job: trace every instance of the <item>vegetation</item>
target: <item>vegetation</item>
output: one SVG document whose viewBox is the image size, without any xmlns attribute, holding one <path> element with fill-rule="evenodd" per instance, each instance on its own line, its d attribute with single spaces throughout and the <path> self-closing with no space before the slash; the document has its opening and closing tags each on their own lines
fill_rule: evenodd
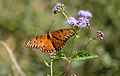
<svg viewBox="0 0 120 76">
<path fill-rule="evenodd" d="M 50 73 L 50 69 L 46 65 L 50 66 L 47 64 L 50 60 L 49 55 L 40 51 L 39 49 L 30 49 L 25 47 L 25 42 L 31 38 L 47 33 L 50 27 L 50 32 L 51 31 L 52 31 L 60 29 L 67 27 L 71 27 L 69 26 L 65 26 L 64 21 L 65 23 L 66 19 L 63 15 L 59 13 L 57 14 L 53 14 L 52 10 L 55 4 L 59 2 L 64 3 L 66 7 L 67 6 L 65 11 L 68 17 L 69 16 L 73 15 L 72 16 L 76 17 L 76 12 L 77 14 L 79 10 L 88 10 L 92 13 L 93 17 L 90 22 L 91 23 L 91 27 L 92 29 L 90 30 L 86 28 L 80 32 L 80 36 L 79 37 L 75 39 L 74 44 L 75 43 L 73 48 L 76 50 L 80 51 L 79 53 L 75 53 L 75 55 L 74 60 L 75 58 L 77 60 L 71 62 L 69 68 L 66 70 L 68 64 L 67 61 L 62 60 L 60 59 L 53 62 L 52 66 L 53 71 L 53 75 L 60 76 L 64 73 L 68 73 L 65 75 L 70 76 L 71 74 L 75 74 L 78 76 L 119 76 L 120 74 L 119 69 L 120 71 L 120 51 L 119 53 L 120 47 L 120 33 L 119 35 L 120 27 L 119 25 L 120 21 L 120 1 L 118 0 L 97 0 L 99 1 L 93 0 L 63 0 L 65 1 L 59 0 L 48 0 L 50 1 L 44 0 L 0 0 L 0 76 L 46 76 Z M 98 30 L 99 30 L 103 31 L 105 36 L 103 40 L 95 40 L 90 43 L 89 44 L 86 48 L 85 53 L 81 53 L 81 48 L 90 40 L 90 36 L 96 34 L 94 33 Z M 65 55 L 60 56 L 55 58 L 63 57 L 63 60 L 65 56 L 69 57 L 71 53 L 70 51 L 72 48 L 73 38 L 71 38 L 66 44 L 62 51 Z M 88 57 L 94 54 L 97 54 L 93 56 L 99 55 L 98 56 L 97 58 L 79 61 L 77 59 L 79 59 L 79 56 L 86 57 L 86 53 Z M 54 22 L 51 27 L 51 29 L 50 26 L 52 21 L 54 21 Z M 57 52 L 60 53 L 61 51 Z"/>
</svg>

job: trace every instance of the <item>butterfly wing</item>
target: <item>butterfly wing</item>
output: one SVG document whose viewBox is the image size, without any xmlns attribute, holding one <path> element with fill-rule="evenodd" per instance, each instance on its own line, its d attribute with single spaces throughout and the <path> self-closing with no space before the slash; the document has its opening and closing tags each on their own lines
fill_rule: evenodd
<svg viewBox="0 0 120 76">
<path fill-rule="evenodd" d="M 44 52 L 49 52 L 47 53 L 56 52 L 58 50 L 62 49 L 66 42 L 69 38 L 75 35 L 76 31 L 73 29 L 63 29 L 55 31 L 54 31 L 50 33 L 50 32 L 47 34 L 36 37 L 30 40 L 26 43 L 26 47 L 33 48 L 39 48 Z"/>
<path fill-rule="evenodd" d="M 55 52 L 55 49 L 52 44 L 50 40 L 50 39 L 47 38 L 47 35 L 42 35 L 37 37 L 36 37 L 30 40 L 26 43 L 26 47 L 33 48 L 40 48 L 42 50 L 40 51 L 47 52 Z"/>
<path fill-rule="evenodd" d="M 71 28 L 67 28 L 69 29 L 63 29 L 52 32 L 51 33 L 52 36 L 51 41 L 56 51 L 57 50 L 58 50 L 62 49 L 66 42 L 69 38 L 75 35 L 76 32 L 77 31 Z"/>
</svg>

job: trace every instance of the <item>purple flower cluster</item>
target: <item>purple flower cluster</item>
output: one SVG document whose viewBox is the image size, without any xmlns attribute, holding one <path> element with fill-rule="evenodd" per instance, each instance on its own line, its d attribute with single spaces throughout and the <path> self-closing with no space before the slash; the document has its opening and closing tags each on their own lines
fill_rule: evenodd
<svg viewBox="0 0 120 76">
<path fill-rule="evenodd" d="M 92 12 L 90 12 L 86 10 L 81 10 L 78 12 L 78 16 L 81 17 L 91 17 L 89 18 L 93 17 L 91 13 Z"/>
<path fill-rule="evenodd" d="M 78 13 L 78 18 L 77 19 L 71 16 L 69 18 L 65 23 L 68 25 L 72 25 L 76 26 L 80 28 L 84 28 L 86 26 L 90 27 L 90 18 L 93 17 L 91 13 L 92 12 L 90 12 L 86 10 L 80 10 Z"/>
<path fill-rule="evenodd" d="M 74 17 L 70 16 L 69 18 L 65 23 L 68 25 L 77 25 L 78 22 L 77 21 Z"/>
<path fill-rule="evenodd" d="M 55 13 L 53 14 L 59 13 L 63 11 L 65 11 L 63 10 L 67 7 L 63 5 L 65 4 L 57 3 L 53 8 L 53 10 L 51 10 Z"/>
</svg>

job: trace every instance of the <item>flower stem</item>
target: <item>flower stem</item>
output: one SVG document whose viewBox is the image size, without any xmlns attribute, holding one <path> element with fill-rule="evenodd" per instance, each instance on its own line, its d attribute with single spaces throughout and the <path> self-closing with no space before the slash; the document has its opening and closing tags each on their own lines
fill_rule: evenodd
<svg viewBox="0 0 120 76">
<path fill-rule="evenodd" d="M 73 40 L 72 49 L 70 55 L 71 59 L 72 58 L 74 47 L 76 37 L 74 36 Z M 78 29 L 76 35 L 78 35 L 80 33 L 82 29 Z"/>
<path fill-rule="evenodd" d="M 50 67 L 51 69 L 51 76 L 53 76 L 53 59 L 51 59 Z"/>
<path fill-rule="evenodd" d="M 90 43 L 91 42 L 97 38 L 91 38 L 87 44 L 83 47 L 82 46 L 82 50 L 85 50 Z"/>
<path fill-rule="evenodd" d="M 71 61 L 71 57 L 69 57 L 67 61 L 68 62 L 67 65 L 67 69 L 66 70 L 68 71 Z"/>
<path fill-rule="evenodd" d="M 62 13 L 65 17 L 68 21 L 68 18 L 66 14 L 64 13 L 66 12 L 62 12 Z"/>
<path fill-rule="evenodd" d="M 74 48 L 75 38 L 75 36 L 74 36 L 72 45 L 72 49 L 70 55 L 70 57 L 72 57 Z"/>
</svg>

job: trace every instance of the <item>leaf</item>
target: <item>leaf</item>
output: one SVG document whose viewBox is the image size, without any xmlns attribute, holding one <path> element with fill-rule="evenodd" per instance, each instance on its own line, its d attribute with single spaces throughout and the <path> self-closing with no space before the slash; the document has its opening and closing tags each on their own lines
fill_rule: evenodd
<svg viewBox="0 0 120 76">
<path fill-rule="evenodd" d="M 93 38 L 92 35 L 89 39 L 90 41 L 94 39 Z"/>
<path fill-rule="evenodd" d="M 93 58 L 98 57 L 98 56 L 92 53 L 84 51 L 80 51 L 82 52 L 75 52 L 72 58 L 72 60 L 84 60 Z"/>
<path fill-rule="evenodd" d="M 58 54 L 54 56 L 49 57 L 55 60 L 58 59 L 67 60 L 67 58 L 65 54 L 61 53 L 62 54 Z"/>
<path fill-rule="evenodd" d="M 54 75 L 55 76 L 63 76 L 64 72 L 59 72 Z"/>
<path fill-rule="evenodd" d="M 79 38 L 80 36 L 80 34 L 78 34 L 77 33 L 76 38 Z"/>
<path fill-rule="evenodd" d="M 45 65 L 48 67 L 50 67 L 50 63 L 47 62 L 47 60 L 44 60 Z"/>
</svg>

